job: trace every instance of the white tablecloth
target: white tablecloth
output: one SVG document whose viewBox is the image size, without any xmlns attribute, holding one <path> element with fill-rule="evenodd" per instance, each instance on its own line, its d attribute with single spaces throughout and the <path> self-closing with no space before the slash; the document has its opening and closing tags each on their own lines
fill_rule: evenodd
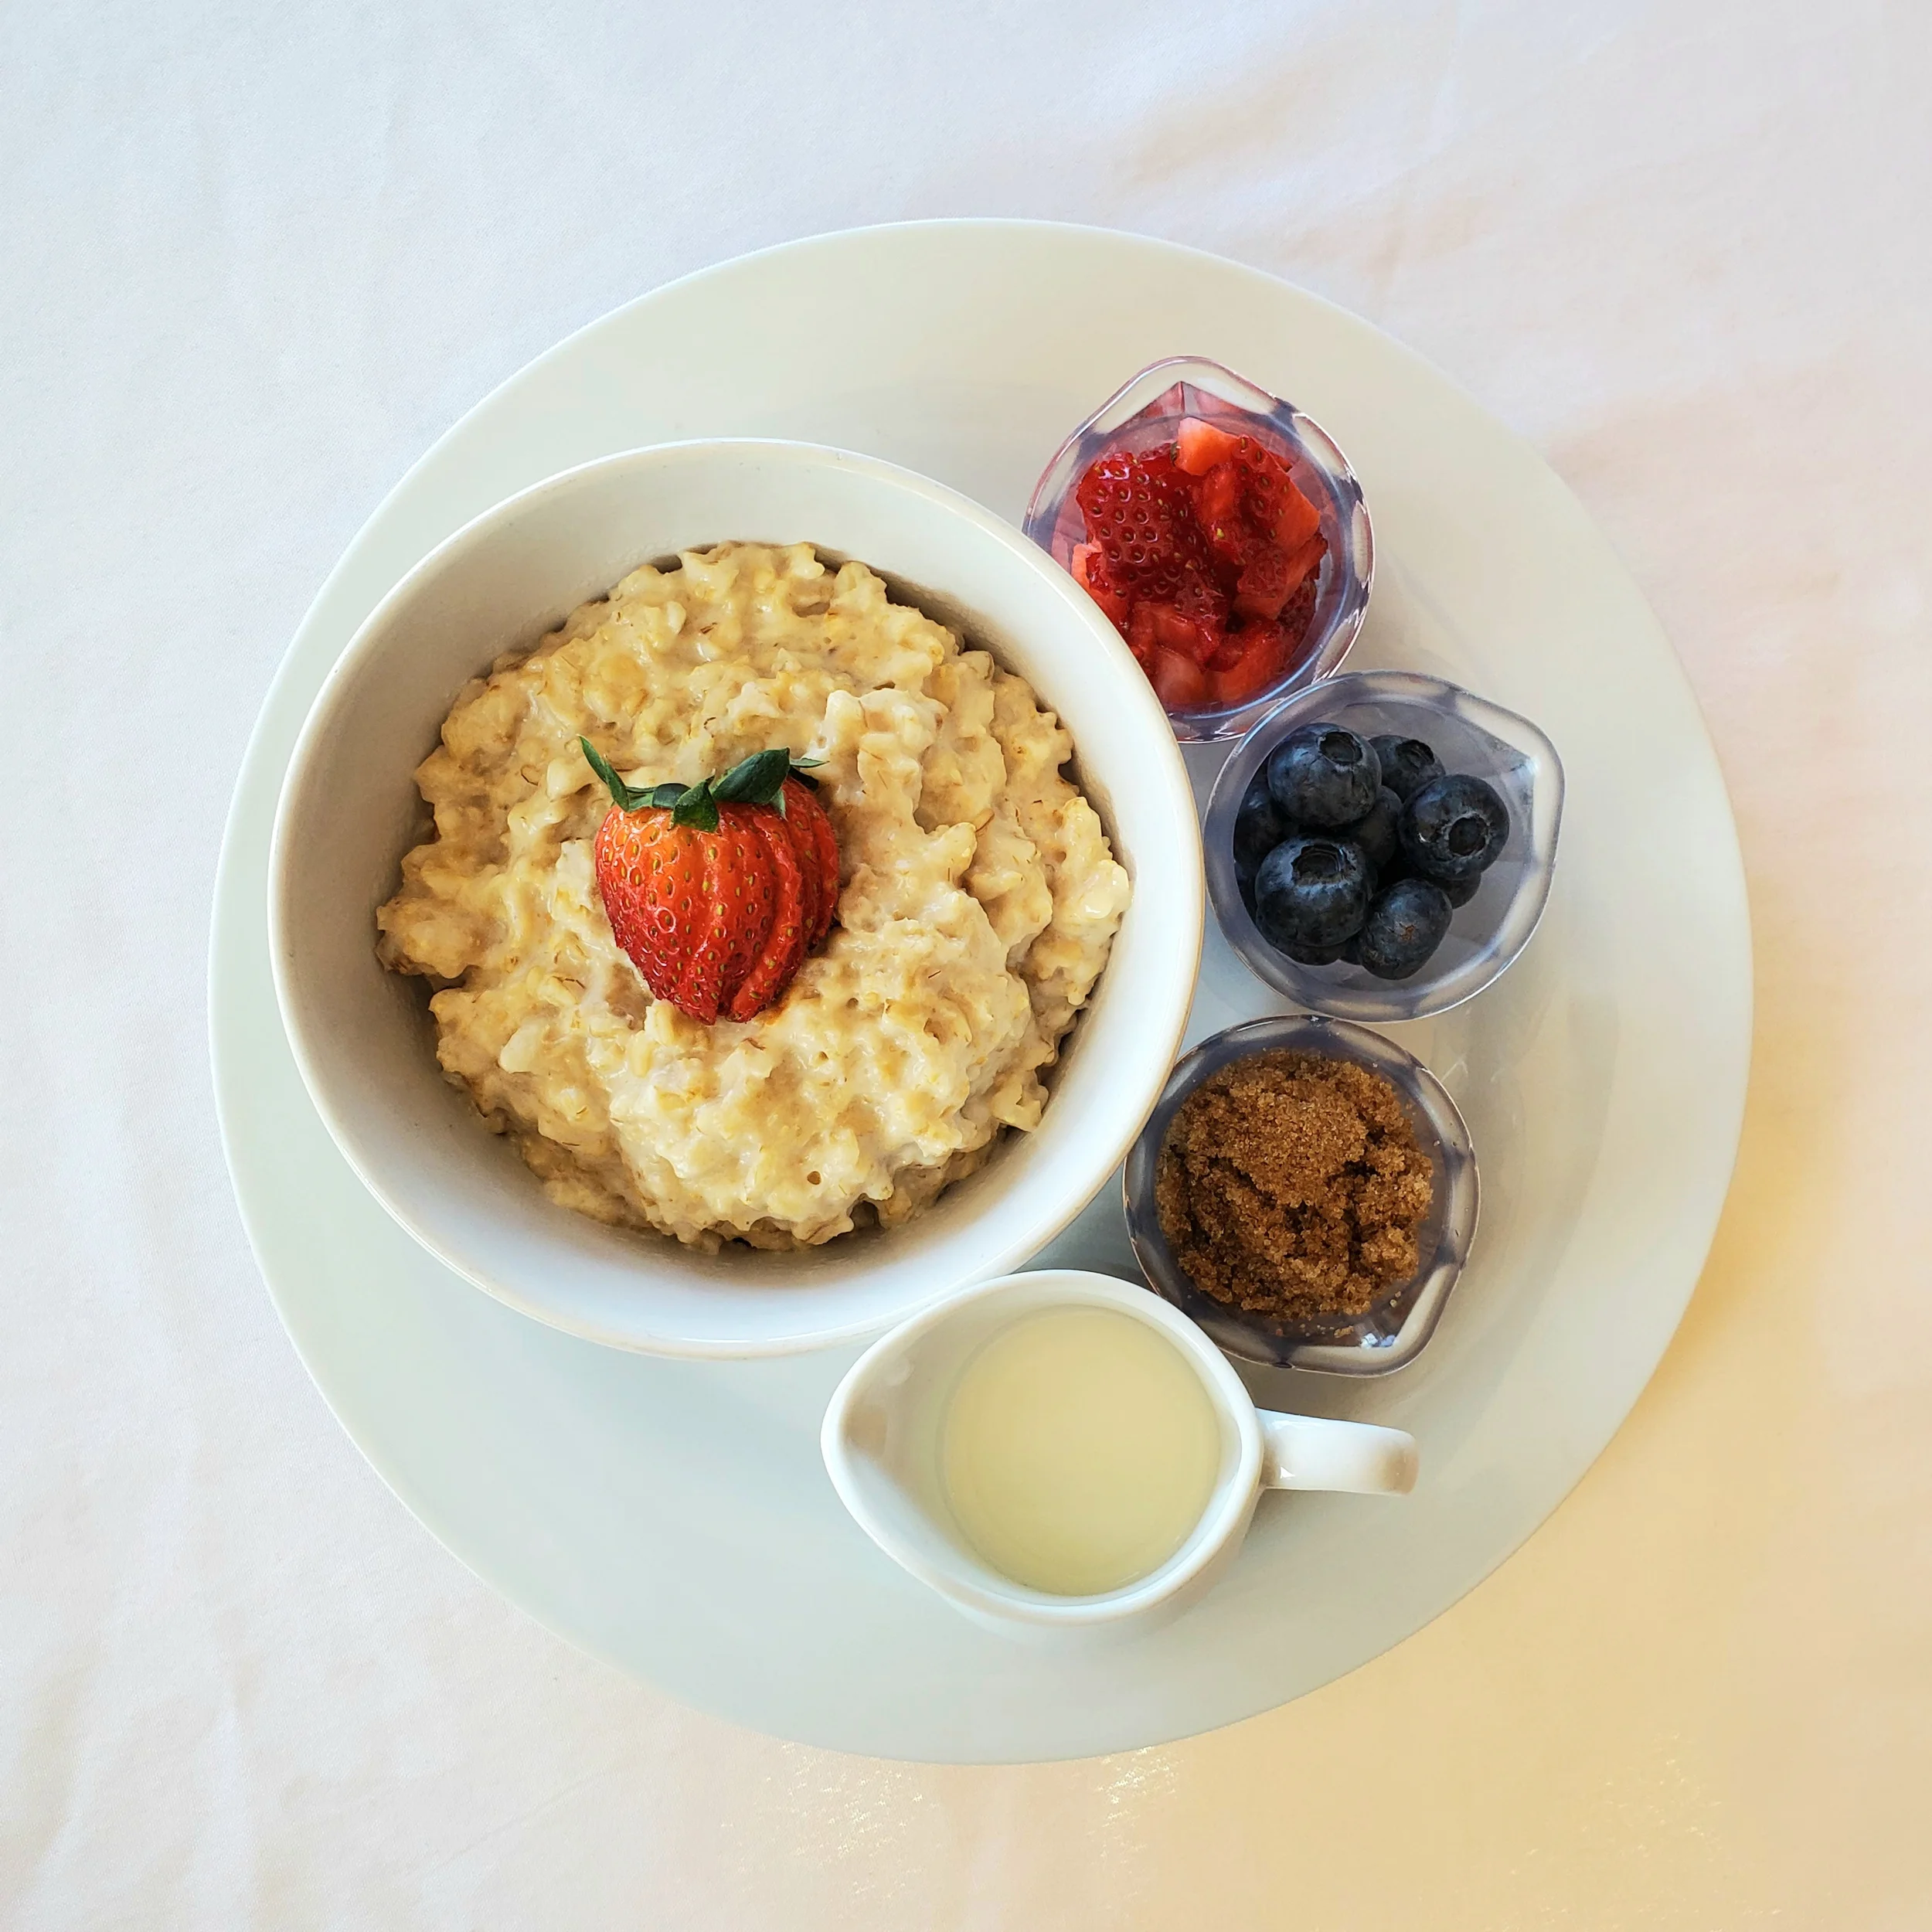
<svg viewBox="0 0 1932 1932">
<path fill-rule="evenodd" d="M 0 1922 L 24 1926 L 879 1927 L 1913 1928 L 1932 1923 L 1932 1309 L 1924 1148 L 1932 709 L 1932 12 L 1918 4 L 1318 4 L 631 7 L 183 3 L 12 8 L 0 16 L 0 686 L 6 747 L 0 1260 Z M 1760 977 L 1754 1082 L 1738 1179 L 1705 1282 L 1651 1392 L 1580 1492 L 1499 1576 L 1398 1651 L 1311 1699 L 1224 1733 L 1114 1760 L 1025 1770 L 892 1767 L 770 1742 L 679 1708 L 533 1628 L 458 1566 L 396 1504 L 333 1423 L 282 1337 L 228 1193 L 206 1072 L 202 965 L 217 838 L 244 739 L 286 638 L 349 536 L 403 468 L 478 396 L 565 332 L 665 278 L 774 240 L 868 221 L 961 212 L 1068 217 L 1175 236 L 1272 269 L 1367 315 L 1436 360 L 1543 447 L 1621 547 L 1685 658 L 1733 789 L 1751 877 Z"/>
</svg>

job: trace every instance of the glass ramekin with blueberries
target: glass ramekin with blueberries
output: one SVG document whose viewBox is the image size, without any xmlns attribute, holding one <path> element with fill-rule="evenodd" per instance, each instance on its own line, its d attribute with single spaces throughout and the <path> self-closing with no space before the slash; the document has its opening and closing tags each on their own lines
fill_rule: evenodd
<svg viewBox="0 0 1932 1932">
<path fill-rule="evenodd" d="M 1250 733 L 1224 766 L 1211 796 L 1204 830 L 1209 892 L 1228 940 L 1260 978 L 1311 1009 L 1351 1019 L 1384 1022 L 1425 1017 L 1460 1003 L 1491 984 L 1522 951 L 1542 914 L 1551 882 L 1564 785 L 1560 764 L 1548 739 L 1531 723 L 1451 684 L 1413 673 L 1378 672 L 1332 677 L 1288 699 Z"/>
</svg>

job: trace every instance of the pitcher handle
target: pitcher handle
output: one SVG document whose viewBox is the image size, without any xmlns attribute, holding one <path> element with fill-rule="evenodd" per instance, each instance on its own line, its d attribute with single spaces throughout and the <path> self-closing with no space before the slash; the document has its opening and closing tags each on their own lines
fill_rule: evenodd
<svg viewBox="0 0 1932 1932">
<path fill-rule="evenodd" d="M 1257 1410 L 1264 1449 L 1261 1481 L 1271 1488 L 1372 1494 L 1406 1494 L 1413 1488 L 1418 1470 L 1418 1445 L 1406 1432 L 1377 1425 Z"/>
</svg>

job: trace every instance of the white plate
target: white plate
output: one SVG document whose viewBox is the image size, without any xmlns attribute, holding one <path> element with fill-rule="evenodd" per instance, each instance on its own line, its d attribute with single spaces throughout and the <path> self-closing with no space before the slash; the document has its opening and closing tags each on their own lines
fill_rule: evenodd
<svg viewBox="0 0 1932 1932">
<path fill-rule="evenodd" d="M 1566 489 L 1532 451 L 1424 364 L 1360 321 L 1264 275 L 1165 243 L 1060 226 L 981 222 L 915 225 L 819 238 L 727 264 L 639 300 L 553 350 L 480 405 L 408 474 L 351 546 L 298 633 L 256 730 L 236 791 L 219 883 L 210 974 L 215 1073 L 230 1161 L 250 1235 L 290 1335 L 342 1424 L 410 1509 L 471 1567 L 550 1628 L 687 1700 L 764 1730 L 858 1751 L 930 1760 L 1006 1760 L 1081 1755 L 1168 1740 L 1265 1710 L 1363 1662 L 1438 1614 L 1526 1538 L 1578 1478 L 1627 1414 L 1674 1330 L 1703 1262 L 1735 1157 L 1749 1054 L 1751 968 L 1742 872 L 1723 783 L 1682 674 L 1634 584 Z M 1443 1077 L 1468 1118 L 1482 1168 L 1485 1216 L 1474 1257 L 1428 1352 L 1403 1374 L 1366 1383 L 1256 1371 L 1250 1384 L 1268 1404 L 1391 1423 L 1420 1439 L 1423 1475 L 1411 1498 L 1273 1497 L 1229 1580 L 1174 1626 L 1095 1657 L 1046 1656 L 970 1625 L 880 1555 L 838 1506 L 815 1450 L 819 1412 L 857 1348 L 762 1363 L 677 1362 L 604 1350 L 522 1318 L 437 1265 L 363 1192 L 308 1107 L 277 1022 L 265 940 L 267 837 L 284 762 L 323 675 L 364 616 L 411 564 L 478 511 L 535 479 L 612 450 L 698 434 L 771 435 L 844 444 L 922 469 L 1015 519 L 1064 430 L 1135 369 L 1181 351 L 1213 356 L 1307 409 L 1336 435 L 1362 480 L 1377 525 L 1379 580 L 1352 665 L 1436 672 L 1539 721 L 1565 760 L 1570 791 L 1556 887 L 1539 937 L 1505 978 L 1464 1008 L 1394 1032 Z M 1280 1005 L 1211 934 L 1189 1039 Z M 1122 1215 L 1110 1192 L 1039 1260 L 1132 1274 Z M 1190 753 L 1202 795 L 1219 754 Z"/>
</svg>

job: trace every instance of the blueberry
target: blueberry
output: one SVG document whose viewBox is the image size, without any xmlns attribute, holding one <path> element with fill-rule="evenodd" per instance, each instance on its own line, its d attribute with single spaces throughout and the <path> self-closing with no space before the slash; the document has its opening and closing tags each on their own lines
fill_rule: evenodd
<svg viewBox="0 0 1932 1932">
<path fill-rule="evenodd" d="M 1460 908 L 1469 903 L 1480 888 L 1482 875 L 1478 874 L 1466 879 L 1451 881 L 1438 880 L 1432 882 L 1438 885 L 1448 899 L 1452 908 Z"/>
<path fill-rule="evenodd" d="M 1332 828 L 1346 826 L 1366 813 L 1374 803 L 1381 779 L 1376 755 L 1368 743 L 1352 733 L 1332 723 L 1316 723 L 1294 730 L 1270 751 L 1265 768 L 1268 789 L 1278 809 L 1287 819 L 1308 828 Z"/>
<path fill-rule="evenodd" d="M 1258 781 L 1250 790 L 1236 812 L 1232 835 L 1232 849 L 1237 880 L 1244 884 L 1251 883 L 1264 857 L 1285 836 L 1289 828 L 1276 808 L 1264 781 Z"/>
<path fill-rule="evenodd" d="M 1510 819 L 1504 801 L 1492 785 L 1469 774 L 1455 774 L 1431 781 L 1405 802 L 1400 824 L 1402 847 L 1417 871 L 1438 883 L 1475 878 L 1499 855 L 1507 838 Z"/>
<path fill-rule="evenodd" d="M 1378 757 L 1383 784 L 1396 793 L 1399 801 L 1405 801 L 1423 785 L 1445 774 L 1445 769 L 1429 744 L 1419 740 L 1403 738 L 1396 734 L 1382 734 L 1369 741 Z"/>
<path fill-rule="evenodd" d="M 1380 880 L 1396 856 L 1399 849 L 1398 828 L 1403 801 L 1386 784 L 1377 791 L 1374 801 L 1363 817 L 1337 830 L 1335 836 L 1360 845 Z"/>
<path fill-rule="evenodd" d="M 1335 964 L 1345 957 L 1348 949 L 1356 943 L 1352 938 L 1342 945 L 1321 947 L 1284 946 L 1279 948 L 1287 957 L 1304 965 L 1321 966 Z"/>
<path fill-rule="evenodd" d="M 1339 946 L 1362 927 L 1371 889 L 1371 869 L 1360 848 L 1351 842 L 1311 835 L 1291 838 L 1277 846 L 1263 861 L 1255 881 L 1255 921 L 1264 937 L 1278 950 L 1306 951 Z"/>
<path fill-rule="evenodd" d="M 1378 893 L 1371 903 L 1356 944 L 1359 964 L 1377 978 L 1392 980 L 1409 978 L 1427 963 L 1447 931 L 1453 913 L 1449 896 L 1440 886 L 1423 878 L 1403 880 Z"/>
</svg>

